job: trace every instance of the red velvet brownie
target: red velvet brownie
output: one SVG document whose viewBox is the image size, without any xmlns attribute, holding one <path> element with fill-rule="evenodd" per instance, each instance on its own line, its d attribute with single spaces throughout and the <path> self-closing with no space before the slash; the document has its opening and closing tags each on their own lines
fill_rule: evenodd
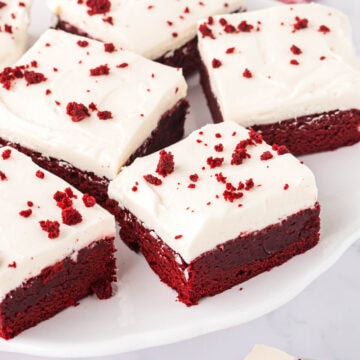
<svg viewBox="0 0 360 360">
<path fill-rule="evenodd" d="M 12 0 L 1 0 L 0 5 L 0 69 L 6 66 L 12 65 L 25 51 L 27 40 L 27 31 L 29 23 L 29 15 L 31 4 L 31 0 L 18 1 Z"/>
<path fill-rule="evenodd" d="M 291 6 L 279 6 L 263 10 L 210 18 L 198 26 L 199 50 L 202 61 L 201 70 L 201 81 L 214 122 L 233 120 L 246 127 L 251 127 L 262 134 L 266 142 L 286 145 L 293 154 L 298 155 L 335 149 L 342 146 L 351 145 L 360 141 L 360 79 L 359 62 L 352 42 L 349 22 L 345 16 L 337 10 L 317 4 L 304 4 Z"/>
<path fill-rule="evenodd" d="M 159 276 L 161 280 L 177 291 L 179 300 L 188 305 L 196 305 L 201 297 L 214 295 L 286 261 L 295 255 L 302 253 L 316 245 L 319 239 L 319 206 L 317 202 L 317 190 L 313 174 L 308 168 L 287 152 L 286 147 L 275 145 L 271 147 L 264 142 L 260 134 L 248 130 L 233 122 L 225 122 L 215 125 L 209 125 L 191 134 L 188 138 L 157 153 L 135 160 L 133 164 L 124 168 L 109 186 L 109 196 L 113 201 L 113 212 L 121 228 L 120 236 L 128 246 L 135 250 L 140 249 L 151 267 Z"/>
<path fill-rule="evenodd" d="M 50 7 L 59 20 L 58 27 L 66 31 L 87 36 L 107 42 L 113 42 L 116 46 L 126 48 L 151 59 L 155 59 L 164 64 L 182 68 L 186 77 L 199 69 L 199 56 L 197 50 L 196 27 L 197 21 L 212 15 L 232 12 L 240 10 L 243 0 L 209 1 L 187 0 L 183 1 L 173 0 L 121 0 L 82 1 L 68 0 L 47 0 Z"/>
<path fill-rule="evenodd" d="M 187 90 L 186 82 L 180 70 L 162 65 L 125 50 L 118 50 L 111 44 L 106 44 L 57 30 L 48 30 L 14 67 L 5 69 L 0 75 L 0 144 L 11 145 L 31 156 L 39 165 L 61 177 L 80 190 L 95 196 L 101 205 L 106 199 L 108 181 L 115 177 L 123 164 L 129 163 L 137 156 L 141 156 L 158 150 L 181 139 L 183 135 L 185 118 L 189 104 L 185 98 Z"/>
<path fill-rule="evenodd" d="M 42 169 L 32 162 L 30 158 L 10 147 L 1 147 L 0 152 L 0 326 L 0 337 L 8 339 L 52 316 L 71 305 L 76 305 L 80 299 L 93 293 L 100 299 L 106 299 L 112 295 L 111 283 L 116 280 L 115 249 L 114 245 L 115 225 L 113 217 L 98 205 L 92 196 L 80 193 L 61 179 Z"/>
</svg>

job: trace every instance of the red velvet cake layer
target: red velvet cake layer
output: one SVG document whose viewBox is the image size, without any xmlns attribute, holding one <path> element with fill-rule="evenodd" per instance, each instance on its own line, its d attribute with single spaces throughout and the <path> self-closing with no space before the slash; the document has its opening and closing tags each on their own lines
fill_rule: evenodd
<svg viewBox="0 0 360 360">
<path fill-rule="evenodd" d="M 11 291 L 0 304 L 0 336 L 6 339 L 12 338 L 21 332 L 53 316 L 62 310 L 77 303 L 81 299 L 93 293 L 100 299 L 108 299 L 112 294 L 111 282 L 116 281 L 116 263 L 114 255 L 115 250 L 113 238 L 106 238 L 93 243 L 79 252 L 76 261 L 69 257 L 43 270 L 39 275 L 29 279 L 19 287 Z"/>
<path fill-rule="evenodd" d="M 158 275 L 162 281 L 177 291 L 179 300 L 189 306 L 197 304 L 200 298 L 220 293 L 260 273 L 268 270 L 285 262 L 294 256 L 303 253 L 317 244 L 319 240 L 320 221 L 319 216 L 320 208 L 318 204 L 312 209 L 307 209 L 290 216 L 280 223 L 269 226 L 262 230 L 246 234 L 241 234 L 235 239 L 229 240 L 215 249 L 205 253 L 188 264 L 183 260 L 179 263 L 180 256 L 159 238 L 153 236 L 153 231 L 146 228 L 137 217 L 127 210 L 121 208 L 112 202 L 112 212 L 120 226 L 120 235 L 122 239 L 131 249 L 136 250 L 140 249 L 151 267 Z"/>
<path fill-rule="evenodd" d="M 271 144 L 285 145 L 293 155 L 301 155 L 324 151 L 334 150 L 340 147 L 352 145 L 360 141 L 360 109 L 350 109 L 343 111 L 337 110 L 319 114 L 314 114 L 291 119 L 287 119 L 276 123 L 264 125 L 256 125 L 252 128 L 262 134 L 263 138 L 267 143 Z M 223 117 L 218 102 L 211 88 L 208 72 L 203 63 L 200 64 L 201 83 L 214 123 L 223 122 Z"/>
<path fill-rule="evenodd" d="M 172 51 L 166 54 L 155 60 L 156 61 L 169 66 L 182 68 L 184 76 L 187 77 L 191 75 L 199 70 L 200 58 L 197 47 L 197 36 L 179 48 Z M 70 33 L 87 37 L 91 37 L 87 33 L 80 29 L 72 25 L 65 21 L 59 20 L 55 28 L 57 28 Z"/>
<path fill-rule="evenodd" d="M 83 171 L 75 167 L 69 163 L 60 159 L 44 156 L 40 153 L 27 148 L 19 144 L 13 143 L 2 138 L 0 133 L 0 145 L 8 145 L 13 147 L 31 157 L 34 163 L 58 176 L 63 179 L 83 193 L 87 193 L 95 197 L 98 204 L 103 205 L 108 198 L 107 191 L 109 179 L 98 176 L 92 172 Z M 185 118 L 189 105 L 186 100 L 181 100 L 170 110 L 163 115 L 160 120 L 157 127 L 145 141 L 130 157 L 126 164 L 128 165 L 137 157 L 141 157 L 159 150 L 178 141 L 183 137 L 184 131 L 184 126 Z"/>
</svg>

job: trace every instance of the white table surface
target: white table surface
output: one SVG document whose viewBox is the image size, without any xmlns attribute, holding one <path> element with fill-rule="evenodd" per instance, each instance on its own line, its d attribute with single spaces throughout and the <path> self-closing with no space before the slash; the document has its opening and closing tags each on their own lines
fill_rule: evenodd
<svg viewBox="0 0 360 360">
<path fill-rule="evenodd" d="M 93 358 L 99 360 L 157 360 L 162 359 L 181 360 L 185 359 L 192 360 L 218 360 L 222 358 L 229 360 L 241 360 L 254 344 L 261 343 L 277 347 L 295 355 L 321 360 L 360 360 L 360 283 L 358 274 L 360 274 L 360 244 L 358 240 L 332 268 L 313 283 L 302 293 L 291 302 L 264 317 L 243 325 L 230 329 L 221 331 L 182 342 L 161 347 L 148 349 L 132 353 Z M 349 15 L 353 25 L 355 39 L 358 51 L 360 54 L 360 0 L 322 0 L 318 2 L 339 8 Z M 32 360 L 45 358 L 0 352 L 0 360 Z"/>
</svg>

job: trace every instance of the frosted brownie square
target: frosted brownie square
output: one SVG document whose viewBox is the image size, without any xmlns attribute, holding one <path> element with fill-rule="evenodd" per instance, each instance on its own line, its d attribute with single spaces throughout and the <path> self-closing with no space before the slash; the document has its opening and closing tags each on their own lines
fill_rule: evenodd
<svg viewBox="0 0 360 360">
<path fill-rule="evenodd" d="M 199 24 L 199 50 L 202 62 L 201 81 L 214 122 L 227 121 L 234 121 L 246 127 L 252 127 L 261 133 L 267 142 L 286 145 L 292 153 L 298 155 L 335 149 L 342 146 L 354 144 L 360 140 L 360 66 L 352 41 L 350 25 L 346 16 L 334 9 L 318 4 L 304 4 L 289 6 L 278 6 L 263 10 L 231 15 L 213 17 Z"/>
<path fill-rule="evenodd" d="M 153 62 L 129 51 L 119 50 L 107 44 L 77 36 L 58 30 L 48 30 L 24 56 L 20 59 L 14 67 L 5 69 L 0 75 L 0 143 L 13 146 L 28 154 L 41 166 L 61 177 L 83 192 L 87 192 L 96 197 L 100 204 L 105 202 L 108 181 L 116 176 L 122 165 L 129 163 L 137 156 L 145 155 L 173 143 L 182 138 L 188 103 L 186 99 L 187 86 L 181 70 Z"/>
<path fill-rule="evenodd" d="M 25 51 L 28 37 L 27 32 L 30 20 L 29 17 L 30 9 L 32 1 L 30 0 L 19 1 L 11 0 L 4 0 L 0 2 L 0 69 L 6 66 L 12 65 Z"/>
<path fill-rule="evenodd" d="M 199 56 L 197 51 L 196 26 L 198 20 L 213 15 L 238 11 L 242 6 L 243 0 L 213 1 L 205 0 L 201 1 L 195 0 L 178 1 L 174 0 L 111 0 L 92 1 L 60 0 L 48 0 L 49 6 L 59 19 L 58 27 L 64 30 L 98 39 L 107 42 L 111 42 L 119 47 L 123 47 L 165 64 L 182 68 L 186 77 L 198 69 L 199 63 Z"/>
<path fill-rule="evenodd" d="M 34 164 L 30 158 L 10 147 L 1 147 L 0 152 L 0 325 L 0 336 L 6 339 L 10 339 L 26 329 L 46 320 L 65 308 L 76 304 L 82 298 L 94 292 L 101 300 L 112 295 L 111 283 L 116 280 L 114 251 L 115 224 L 113 217 L 98 205 L 93 197 L 87 194 L 82 194 L 64 181 Z"/>
<path fill-rule="evenodd" d="M 286 261 L 295 255 L 302 253 L 316 245 L 319 239 L 319 209 L 315 180 L 311 171 L 290 154 L 284 146 L 268 146 L 259 134 L 230 121 L 214 125 L 208 125 L 194 132 L 187 138 L 159 152 L 136 160 L 132 165 L 125 167 L 109 186 L 109 196 L 113 200 L 113 212 L 121 228 L 120 237 L 134 250 L 140 249 L 150 265 L 163 281 L 177 291 L 179 300 L 188 305 L 195 305 L 201 297 L 214 295 Z"/>
</svg>

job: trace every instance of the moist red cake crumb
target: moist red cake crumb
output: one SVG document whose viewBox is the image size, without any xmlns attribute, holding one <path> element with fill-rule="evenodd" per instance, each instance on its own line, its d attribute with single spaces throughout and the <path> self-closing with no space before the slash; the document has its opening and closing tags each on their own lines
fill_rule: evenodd
<svg viewBox="0 0 360 360">
<path fill-rule="evenodd" d="M 6 174 L 2 171 L 0 169 L 0 180 L 3 181 L 7 180 L 7 178 Z"/>
<path fill-rule="evenodd" d="M 46 81 L 47 79 L 44 75 L 44 74 L 32 71 L 25 71 L 24 73 L 24 77 L 28 85 L 37 84 Z"/>
<path fill-rule="evenodd" d="M 249 78 L 249 79 L 253 77 L 253 76 L 252 72 L 248 69 L 246 68 L 243 73 L 243 75 L 242 73 L 243 77 L 248 78 Z"/>
<path fill-rule="evenodd" d="M 326 33 L 330 32 L 330 28 L 325 25 L 321 25 L 318 30 L 318 31 L 323 33 L 324 34 L 328 34 Z"/>
<path fill-rule="evenodd" d="M 302 18 L 298 17 L 299 16 L 295 17 L 295 21 L 296 21 L 293 26 L 293 32 L 296 32 L 297 30 L 306 29 L 308 26 L 309 20 L 305 18 L 301 19 Z"/>
<path fill-rule="evenodd" d="M 211 156 L 207 158 L 207 163 L 210 167 L 211 168 L 220 167 L 222 164 L 224 160 L 224 158 L 215 158 Z"/>
<path fill-rule="evenodd" d="M 213 68 L 217 68 L 221 67 L 222 63 L 221 61 L 215 58 L 212 60 L 212 66 Z"/>
<path fill-rule="evenodd" d="M 193 174 L 189 176 L 189 179 L 194 182 L 197 182 L 199 179 L 199 175 L 197 174 Z"/>
<path fill-rule="evenodd" d="M 242 20 L 244 21 L 241 21 L 237 28 L 241 32 L 251 32 L 254 28 L 254 26 L 250 24 L 248 24 L 246 20 Z"/>
<path fill-rule="evenodd" d="M 90 69 L 90 75 L 93 76 L 98 76 L 109 75 L 110 71 L 110 69 L 107 64 L 104 64 L 92 69 Z"/>
<path fill-rule="evenodd" d="M 296 45 L 292 45 L 290 49 L 291 51 L 294 55 L 298 55 L 302 54 L 302 50 L 298 47 Z"/>
<path fill-rule="evenodd" d="M 296 65 L 296 66 L 301 64 L 297 61 L 299 60 L 293 59 L 291 60 L 290 61 L 291 66 L 292 65 Z"/>
<path fill-rule="evenodd" d="M 92 207 L 96 205 L 96 201 L 95 197 L 92 196 L 86 193 L 85 193 L 82 198 L 83 202 L 86 207 Z"/>
<path fill-rule="evenodd" d="M 26 209 L 28 210 L 23 210 L 19 212 L 19 215 L 25 218 L 27 218 L 32 214 L 32 210 L 30 209 Z"/>
<path fill-rule="evenodd" d="M 212 31 L 207 25 L 208 24 L 204 23 L 199 26 L 199 30 L 202 35 L 203 38 L 208 37 L 215 39 L 215 38 Z"/>
<path fill-rule="evenodd" d="M 90 9 L 87 11 L 89 15 L 104 14 L 110 11 L 111 5 L 111 4 L 110 0 L 87 0 L 86 2 L 86 6 Z"/>
<path fill-rule="evenodd" d="M 146 174 L 148 175 L 144 175 L 143 178 L 149 183 L 153 185 L 158 186 L 162 184 L 162 180 L 159 178 L 150 174 Z"/>
<path fill-rule="evenodd" d="M 111 119 L 113 118 L 112 113 L 113 112 L 107 111 L 99 111 L 98 110 L 97 115 L 100 120 L 106 120 Z"/>
<path fill-rule="evenodd" d="M 75 225 L 81 222 L 82 222 L 82 216 L 78 210 L 74 208 L 70 207 L 68 208 L 63 209 L 61 214 L 63 223 L 67 225 Z"/>
<path fill-rule="evenodd" d="M 83 104 L 74 102 L 69 102 L 71 103 L 68 103 L 66 108 L 67 116 L 68 114 L 71 118 L 73 122 L 78 122 L 90 116 L 88 108 Z"/>
<path fill-rule="evenodd" d="M 218 152 L 222 152 L 224 149 L 224 148 L 223 144 L 218 144 L 214 146 L 214 150 Z"/>
<path fill-rule="evenodd" d="M 85 40 L 78 40 L 77 43 L 78 46 L 81 47 L 85 48 L 86 47 L 89 45 L 89 42 Z"/>
<path fill-rule="evenodd" d="M 35 174 L 35 176 L 39 178 L 40 179 L 44 179 L 45 175 L 43 171 L 39 170 L 37 170 Z"/>
<path fill-rule="evenodd" d="M 2 1 L 1 1 L 0 2 L 0 9 L 6 6 L 8 5 L 4 2 Z"/>
<path fill-rule="evenodd" d="M 273 154 L 269 151 L 265 151 L 265 153 L 264 151 L 260 157 L 261 160 L 264 161 L 271 160 L 269 159 L 273 158 Z"/>
<path fill-rule="evenodd" d="M 159 154 L 160 157 L 157 165 L 156 172 L 160 175 L 164 177 L 165 177 L 170 174 L 174 171 L 174 164 L 175 166 L 173 154 L 170 152 L 166 152 L 165 150 L 161 150 Z"/>
<path fill-rule="evenodd" d="M 105 42 L 104 47 L 105 52 L 107 52 L 111 53 L 115 51 L 116 50 L 114 44 L 112 43 L 106 43 Z"/>
<path fill-rule="evenodd" d="M 116 66 L 118 68 L 125 68 L 129 66 L 129 64 L 125 62 L 123 63 L 122 63 Z"/>
<path fill-rule="evenodd" d="M 232 48 L 228 48 L 226 51 L 226 54 L 233 54 L 235 51 L 235 47 L 230 47 Z"/>
<path fill-rule="evenodd" d="M 7 149 L 3 151 L 2 154 L 2 159 L 4 160 L 8 160 L 11 156 L 11 150 L 9 149 Z"/>
<path fill-rule="evenodd" d="M 60 225 L 58 221 L 42 220 L 43 221 L 39 221 L 40 227 L 41 225 L 42 230 L 48 233 L 48 238 L 50 239 L 54 239 L 58 237 L 60 233 Z"/>
</svg>

